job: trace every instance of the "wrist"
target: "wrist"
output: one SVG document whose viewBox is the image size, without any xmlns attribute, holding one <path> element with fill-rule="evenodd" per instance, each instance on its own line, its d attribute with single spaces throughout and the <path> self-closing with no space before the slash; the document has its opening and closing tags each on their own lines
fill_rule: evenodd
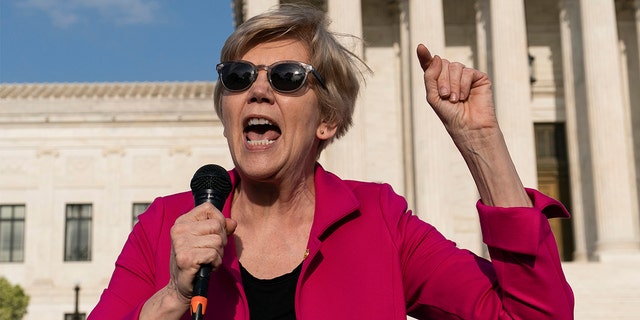
<svg viewBox="0 0 640 320">
<path fill-rule="evenodd" d="M 189 309 L 190 299 L 181 294 L 177 288 L 170 283 L 166 286 L 154 294 L 144 305 L 141 311 L 139 319 L 178 319 Z"/>
<path fill-rule="evenodd" d="M 483 204 L 491 206 L 508 207 L 531 207 L 531 202 L 525 191 L 514 164 L 512 160 L 501 132 L 498 128 L 479 135 L 477 131 L 461 139 L 454 139 L 456 145 L 460 151 L 468 167 L 475 182 Z"/>
<path fill-rule="evenodd" d="M 479 129 L 469 130 L 447 130 L 454 143 L 462 153 L 463 156 L 468 156 L 464 153 L 469 153 L 474 154 L 481 151 L 494 149 L 504 143 L 504 137 L 499 127 L 494 126 Z"/>
<path fill-rule="evenodd" d="M 175 299 L 178 304 L 182 303 L 183 304 L 188 306 L 190 303 L 190 299 L 191 301 L 190 295 L 181 291 L 178 286 L 177 287 L 173 281 L 170 281 L 164 289 L 168 291 L 168 295 Z"/>
</svg>

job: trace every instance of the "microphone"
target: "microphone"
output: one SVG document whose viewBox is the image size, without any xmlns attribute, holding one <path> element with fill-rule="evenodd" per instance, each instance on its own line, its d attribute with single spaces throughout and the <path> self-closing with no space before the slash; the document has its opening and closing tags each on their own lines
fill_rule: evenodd
<svg viewBox="0 0 640 320">
<path fill-rule="evenodd" d="M 212 164 L 206 164 L 196 171 L 191 181 L 190 185 L 194 199 L 195 206 L 208 202 L 213 204 L 218 210 L 222 211 L 225 201 L 232 189 L 230 178 L 228 172 L 220 166 Z M 212 264 L 202 264 L 196 274 L 194 279 L 193 296 L 191 300 L 191 312 L 193 320 L 202 320 L 206 311 L 208 284 L 212 268 Z"/>
</svg>

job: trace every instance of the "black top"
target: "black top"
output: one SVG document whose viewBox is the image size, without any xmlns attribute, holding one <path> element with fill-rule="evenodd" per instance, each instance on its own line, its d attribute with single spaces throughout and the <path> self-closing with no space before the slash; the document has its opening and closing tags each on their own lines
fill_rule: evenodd
<svg viewBox="0 0 640 320">
<path fill-rule="evenodd" d="M 298 265 L 291 273 L 285 274 L 272 279 L 260 279 L 256 278 L 252 275 L 240 264 L 241 273 L 244 289 L 248 302 L 251 320 L 287 320 L 296 319 L 295 314 L 295 295 L 296 287 L 302 268 L 302 264 Z"/>
</svg>

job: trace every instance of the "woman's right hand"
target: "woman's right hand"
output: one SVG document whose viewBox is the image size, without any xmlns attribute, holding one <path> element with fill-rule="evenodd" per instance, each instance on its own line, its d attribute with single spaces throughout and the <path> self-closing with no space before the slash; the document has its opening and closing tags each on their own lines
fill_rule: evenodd
<svg viewBox="0 0 640 320">
<path fill-rule="evenodd" d="M 193 290 L 193 280 L 201 264 L 211 264 L 215 271 L 221 264 L 228 238 L 234 231 L 237 225 L 235 221 L 224 217 L 221 212 L 210 203 L 205 203 L 196 207 L 178 218 L 171 230 L 172 249 L 171 254 L 171 276 L 170 285 L 187 301 L 191 299 Z"/>
<path fill-rule="evenodd" d="M 170 262 L 170 280 L 168 284 L 149 299 L 142 308 L 139 319 L 180 319 L 189 307 L 191 298 L 193 294 L 193 281 L 201 264 L 211 264 L 214 270 L 221 266 L 224 248 L 228 241 L 228 236 L 234 232 L 237 224 L 234 220 L 224 217 L 219 210 L 209 203 L 205 203 L 196 207 L 178 218 L 171 229 L 170 233 L 172 244 Z"/>
</svg>

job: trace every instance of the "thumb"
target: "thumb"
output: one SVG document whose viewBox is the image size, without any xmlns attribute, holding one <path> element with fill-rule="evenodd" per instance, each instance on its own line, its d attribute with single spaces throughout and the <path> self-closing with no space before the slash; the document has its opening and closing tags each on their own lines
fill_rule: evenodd
<svg viewBox="0 0 640 320">
<path fill-rule="evenodd" d="M 237 226 L 237 222 L 234 220 L 229 218 L 225 218 L 225 230 L 227 235 L 232 235 L 234 232 Z"/>
<path fill-rule="evenodd" d="M 433 61 L 433 57 L 429 50 L 423 44 L 419 44 L 416 50 L 416 53 L 420 64 L 423 71 L 426 71 Z"/>
</svg>

